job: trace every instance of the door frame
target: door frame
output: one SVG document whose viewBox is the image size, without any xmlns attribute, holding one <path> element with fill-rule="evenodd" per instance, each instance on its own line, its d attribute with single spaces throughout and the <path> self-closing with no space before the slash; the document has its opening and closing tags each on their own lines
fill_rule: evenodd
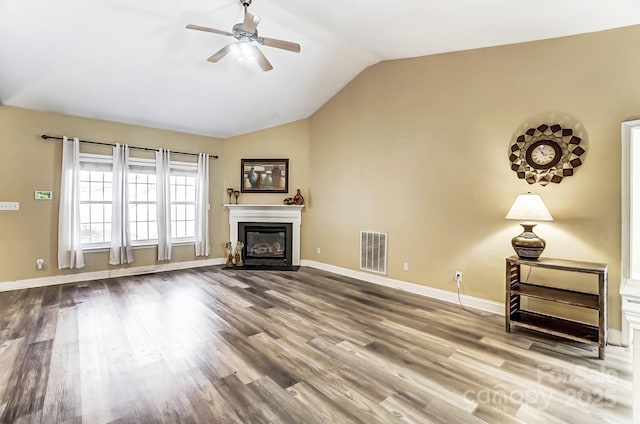
<svg viewBox="0 0 640 424">
<path fill-rule="evenodd" d="M 622 132 L 622 194 L 622 232 L 621 237 L 622 247 L 622 280 L 620 286 L 622 288 L 626 281 L 632 279 L 632 267 L 631 263 L 632 245 L 631 234 L 633 227 L 631 220 L 632 214 L 632 197 L 634 189 L 640 193 L 640 187 L 634 188 L 632 178 L 634 165 L 632 159 L 633 148 L 640 148 L 640 120 L 623 121 L 621 126 Z M 621 311 L 622 335 L 622 344 L 628 346 L 631 341 L 631 330 L 623 311 Z M 636 172 L 640 172 L 639 168 Z M 640 245 L 636 248 L 640 249 Z"/>
</svg>

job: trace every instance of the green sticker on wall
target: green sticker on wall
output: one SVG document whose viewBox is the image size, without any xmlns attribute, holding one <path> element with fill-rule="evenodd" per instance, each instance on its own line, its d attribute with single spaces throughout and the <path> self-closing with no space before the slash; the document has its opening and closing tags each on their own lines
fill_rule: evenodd
<svg viewBox="0 0 640 424">
<path fill-rule="evenodd" d="M 52 191 L 35 191 L 35 199 L 38 200 L 51 200 L 53 197 Z"/>
</svg>

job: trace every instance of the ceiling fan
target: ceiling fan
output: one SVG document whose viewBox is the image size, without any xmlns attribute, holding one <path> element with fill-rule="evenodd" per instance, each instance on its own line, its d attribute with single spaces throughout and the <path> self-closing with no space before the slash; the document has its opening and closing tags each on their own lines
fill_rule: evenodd
<svg viewBox="0 0 640 424">
<path fill-rule="evenodd" d="M 248 8 L 251 4 L 253 0 L 239 0 L 244 8 L 244 21 L 234 25 L 231 32 L 224 31 L 212 28 L 190 24 L 185 27 L 188 29 L 197 30 L 221 35 L 234 37 L 237 41 L 229 44 L 224 47 L 207 59 L 210 62 L 216 63 L 232 51 L 242 57 L 255 59 L 263 71 L 271 71 L 273 67 L 267 58 L 255 44 L 256 43 L 262 45 L 281 49 L 297 53 L 300 53 L 300 45 L 296 43 L 272 38 L 262 37 L 258 35 L 257 27 L 260 22 L 260 17 L 254 15 L 248 12 Z"/>
</svg>

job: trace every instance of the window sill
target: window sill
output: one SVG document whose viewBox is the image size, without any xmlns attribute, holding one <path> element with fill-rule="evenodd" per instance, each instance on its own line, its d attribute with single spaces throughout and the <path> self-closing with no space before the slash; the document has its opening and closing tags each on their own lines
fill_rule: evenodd
<svg viewBox="0 0 640 424">
<path fill-rule="evenodd" d="M 111 247 L 107 246 L 101 245 L 99 246 L 82 247 L 83 252 L 90 253 L 109 252 Z M 132 244 L 133 251 L 134 250 L 153 248 L 157 248 L 157 242 L 153 242 L 155 243 Z M 195 245 L 195 240 L 179 240 L 172 243 L 172 247 L 179 246 Z"/>
</svg>

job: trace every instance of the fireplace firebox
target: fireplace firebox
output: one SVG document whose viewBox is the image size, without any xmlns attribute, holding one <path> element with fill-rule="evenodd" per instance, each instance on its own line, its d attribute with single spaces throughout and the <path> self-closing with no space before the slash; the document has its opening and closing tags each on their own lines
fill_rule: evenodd
<svg viewBox="0 0 640 424">
<path fill-rule="evenodd" d="M 242 255 L 245 267 L 256 267 L 279 268 L 286 269 L 292 267 L 292 223 L 242 222 L 238 222 L 238 238 L 244 245 Z"/>
</svg>

